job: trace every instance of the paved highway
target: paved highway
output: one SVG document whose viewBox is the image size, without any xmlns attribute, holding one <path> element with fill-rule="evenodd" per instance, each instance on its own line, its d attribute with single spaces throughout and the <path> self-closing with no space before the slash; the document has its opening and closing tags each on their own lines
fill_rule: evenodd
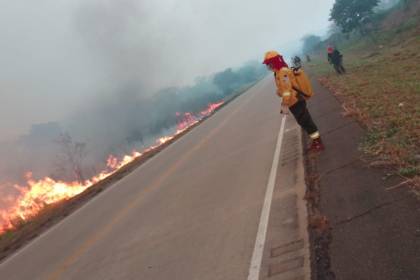
<svg viewBox="0 0 420 280">
<path fill-rule="evenodd" d="M 300 130 L 290 115 L 284 119 L 279 113 L 280 108 L 272 77 L 268 77 L 226 106 L 207 120 L 153 158 L 12 256 L 0 264 L 0 278 L 9 280 L 16 279 L 143 279 L 148 280 L 235 279 L 309 279 L 308 246 L 306 228 L 306 209 L 302 198 L 304 191 Z"/>
</svg>

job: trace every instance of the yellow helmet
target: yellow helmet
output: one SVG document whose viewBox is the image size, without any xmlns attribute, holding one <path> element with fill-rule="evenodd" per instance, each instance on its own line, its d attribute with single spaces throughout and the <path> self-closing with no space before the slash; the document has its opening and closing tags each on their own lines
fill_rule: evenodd
<svg viewBox="0 0 420 280">
<path fill-rule="evenodd" d="M 274 58 L 280 56 L 281 58 L 281 54 L 280 54 L 276 51 L 267 51 L 265 55 L 263 64 L 267 64 L 268 61 Z"/>
</svg>

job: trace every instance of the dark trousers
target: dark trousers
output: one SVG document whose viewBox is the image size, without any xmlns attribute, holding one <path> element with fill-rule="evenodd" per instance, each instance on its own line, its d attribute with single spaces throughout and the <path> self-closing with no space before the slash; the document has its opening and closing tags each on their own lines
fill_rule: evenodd
<svg viewBox="0 0 420 280">
<path fill-rule="evenodd" d="M 307 108 L 306 101 L 304 100 L 299 100 L 298 102 L 289 108 L 289 109 L 295 118 L 298 124 L 310 135 L 318 131 L 317 127 L 313 121 L 311 116 Z"/>
<path fill-rule="evenodd" d="M 346 71 L 341 62 L 340 63 L 334 64 L 334 68 L 335 70 L 338 74 L 342 74 L 346 73 Z"/>
</svg>

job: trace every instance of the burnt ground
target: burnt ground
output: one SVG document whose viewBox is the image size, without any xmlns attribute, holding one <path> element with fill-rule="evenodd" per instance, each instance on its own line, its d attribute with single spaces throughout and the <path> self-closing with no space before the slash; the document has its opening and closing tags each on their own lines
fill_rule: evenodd
<svg viewBox="0 0 420 280">
<path fill-rule="evenodd" d="M 393 170 L 386 168 L 372 167 L 358 148 L 365 133 L 364 129 L 352 118 L 342 116 L 341 100 L 313 80 L 316 96 L 309 101 L 309 109 L 320 130 L 326 149 L 318 155 L 306 155 L 306 179 L 308 188 L 306 197 L 308 202 L 312 259 L 312 279 L 317 280 L 328 280 L 332 279 L 347 280 L 420 280 L 420 200 L 406 185 L 400 183 L 405 180 L 396 175 Z"/>
</svg>

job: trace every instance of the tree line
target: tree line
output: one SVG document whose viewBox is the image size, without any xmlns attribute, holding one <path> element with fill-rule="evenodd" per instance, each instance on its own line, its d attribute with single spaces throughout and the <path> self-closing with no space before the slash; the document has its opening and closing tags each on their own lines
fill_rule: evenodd
<svg viewBox="0 0 420 280">
<path fill-rule="evenodd" d="M 380 19 L 393 9 L 407 9 L 412 2 L 417 0 L 336 0 L 330 12 L 330 16 L 329 20 L 333 23 L 330 26 L 327 36 L 329 41 L 340 41 L 348 39 L 352 36 L 372 36 L 373 32 L 379 29 Z M 311 34 L 303 37 L 302 40 L 303 43 L 302 52 L 307 53 L 323 50 L 325 42 L 321 36 Z"/>
</svg>

